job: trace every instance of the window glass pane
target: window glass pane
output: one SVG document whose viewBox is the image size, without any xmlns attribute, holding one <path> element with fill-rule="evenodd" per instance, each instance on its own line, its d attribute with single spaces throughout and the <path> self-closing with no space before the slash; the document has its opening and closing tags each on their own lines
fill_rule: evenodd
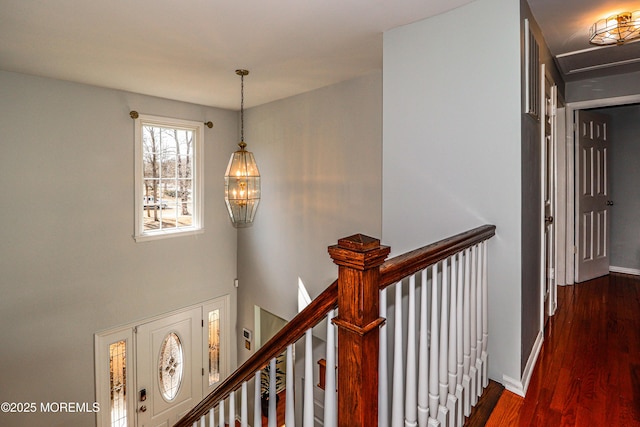
<svg viewBox="0 0 640 427">
<path fill-rule="evenodd" d="M 175 154 L 175 143 L 173 140 L 172 135 L 173 129 L 162 127 L 155 127 L 156 130 L 159 136 L 160 149 L 163 155 Z"/>
<path fill-rule="evenodd" d="M 176 164 L 174 156 L 169 156 L 165 154 L 160 159 L 160 169 L 161 177 L 163 180 L 163 185 L 165 182 L 164 180 L 171 180 L 175 179 L 176 173 Z"/>
<path fill-rule="evenodd" d="M 123 340 L 109 345 L 110 395 L 111 427 L 127 427 L 126 387 L 126 341 Z"/>
<path fill-rule="evenodd" d="M 181 155 L 178 159 L 178 168 L 180 172 L 177 178 L 192 178 L 192 160 L 190 156 L 185 155 Z"/>
<path fill-rule="evenodd" d="M 209 372 L 209 384 L 210 386 L 221 380 L 220 379 L 220 310 L 209 311 L 208 318 L 208 338 Z"/>
<path fill-rule="evenodd" d="M 177 395 L 182 382 L 183 370 L 183 351 L 181 342 L 176 333 L 170 333 L 165 338 L 161 347 L 159 361 L 158 365 L 159 369 L 158 378 L 160 391 L 164 399 L 171 402 Z"/>
<path fill-rule="evenodd" d="M 200 222 L 193 221 L 194 203 L 200 203 L 192 197 L 194 195 L 195 129 L 184 129 L 177 127 L 150 125 L 142 125 L 142 137 L 143 145 L 142 149 L 143 175 L 142 195 L 143 202 L 142 217 L 143 233 L 166 230 L 170 231 L 182 228 L 191 228 Z"/>
<path fill-rule="evenodd" d="M 158 167 L 159 158 L 154 155 L 145 155 L 143 162 L 144 178 L 159 178 L 160 171 Z"/>
<path fill-rule="evenodd" d="M 191 226 L 193 223 L 193 215 L 192 217 L 193 209 L 193 203 L 181 203 L 178 207 L 178 222 L 180 226 Z"/>
<path fill-rule="evenodd" d="M 179 180 L 177 183 L 177 196 L 180 203 L 190 203 L 193 201 L 192 198 L 193 191 L 192 190 L 192 180 Z"/>
<path fill-rule="evenodd" d="M 179 226 L 178 220 L 177 216 L 179 214 L 175 208 L 175 201 L 169 209 L 163 210 L 162 225 L 163 228 L 175 228 Z"/>
</svg>

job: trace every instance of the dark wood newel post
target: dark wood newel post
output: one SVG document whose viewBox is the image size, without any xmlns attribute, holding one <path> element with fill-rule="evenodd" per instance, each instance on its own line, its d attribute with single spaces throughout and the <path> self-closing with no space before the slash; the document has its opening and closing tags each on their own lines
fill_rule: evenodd
<svg viewBox="0 0 640 427">
<path fill-rule="evenodd" d="M 374 427 L 378 425 L 378 366 L 379 326 L 386 320 L 379 317 L 379 266 L 384 262 L 390 251 L 390 247 L 380 246 L 380 240 L 359 234 L 338 240 L 338 245 L 328 247 L 329 254 L 339 267 L 338 280 L 338 315 L 333 321 L 338 330 L 338 427 Z"/>
</svg>

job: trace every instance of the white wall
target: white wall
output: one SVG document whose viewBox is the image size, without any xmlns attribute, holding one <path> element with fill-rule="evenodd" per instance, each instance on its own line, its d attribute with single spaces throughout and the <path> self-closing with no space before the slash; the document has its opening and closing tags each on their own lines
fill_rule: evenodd
<svg viewBox="0 0 640 427">
<path fill-rule="evenodd" d="M 0 402 L 93 402 L 95 398 L 93 336 L 95 332 L 183 307 L 224 294 L 231 294 L 235 305 L 236 232 L 228 219 L 223 200 L 223 176 L 229 156 L 237 142 L 238 116 L 233 112 L 117 91 L 0 71 L 0 176 L 2 203 L 0 214 L 0 317 L 2 350 L 0 354 Z M 137 244 L 132 238 L 134 213 L 133 179 L 134 127 L 129 110 L 156 115 L 215 122 L 214 129 L 205 129 L 205 234 Z M 0 414 L 0 426 L 95 426 L 93 414 Z"/>
<path fill-rule="evenodd" d="M 298 278 L 302 279 L 313 299 L 337 278 L 337 268 L 327 253 L 327 246 L 336 244 L 338 239 L 358 232 L 379 238 L 381 234 L 381 153 L 382 88 L 381 73 L 377 72 L 341 83 L 250 109 L 245 112 L 245 138 L 249 150 L 254 152 L 262 178 L 262 199 L 253 225 L 238 232 L 238 328 L 253 328 L 254 305 L 258 305 L 289 321 L 297 312 L 297 294 Z M 239 346 L 239 360 L 245 360 L 251 353 Z"/>
<path fill-rule="evenodd" d="M 490 376 L 502 382 L 502 374 L 520 380 L 521 252 L 521 181 L 520 14 L 518 2 L 506 2 L 498 0 L 476 0 L 471 4 L 432 18 L 386 32 L 384 36 L 383 145 L 383 241 L 397 254 L 482 224 L 491 223 L 497 225 L 497 236 L 490 242 Z"/>
</svg>

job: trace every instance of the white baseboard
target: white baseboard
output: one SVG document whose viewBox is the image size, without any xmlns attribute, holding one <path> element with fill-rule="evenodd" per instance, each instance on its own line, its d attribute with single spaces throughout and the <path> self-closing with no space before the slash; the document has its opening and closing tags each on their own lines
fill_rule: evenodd
<svg viewBox="0 0 640 427">
<path fill-rule="evenodd" d="M 504 374 L 502 381 L 505 389 L 522 397 L 524 397 L 525 393 L 523 385 L 521 381 L 512 378 Z"/>
<path fill-rule="evenodd" d="M 503 374 L 503 384 L 507 390 L 520 396 L 525 397 L 531 378 L 535 366 L 543 343 L 543 333 L 541 330 L 537 336 L 523 373 L 521 380 L 516 380 Z"/>
<path fill-rule="evenodd" d="M 610 272 L 613 272 L 625 274 L 636 275 L 640 276 L 640 271 L 639 269 L 635 269 L 622 267 L 610 266 L 609 269 Z"/>
</svg>

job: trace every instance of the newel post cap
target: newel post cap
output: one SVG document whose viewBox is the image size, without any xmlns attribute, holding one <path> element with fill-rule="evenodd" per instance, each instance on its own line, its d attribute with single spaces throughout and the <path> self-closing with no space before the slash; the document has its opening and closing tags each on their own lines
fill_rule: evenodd
<svg viewBox="0 0 640 427">
<path fill-rule="evenodd" d="M 378 266 L 383 263 L 390 251 L 390 247 L 380 245 L 380 240 L 372 237 L 361 234 L 356 234 L 351 236 L 339 239 L 337 245 L 332 245 L 327 249 L 335 264 L 360 270 L 366 270 Z"/>
</svg>

